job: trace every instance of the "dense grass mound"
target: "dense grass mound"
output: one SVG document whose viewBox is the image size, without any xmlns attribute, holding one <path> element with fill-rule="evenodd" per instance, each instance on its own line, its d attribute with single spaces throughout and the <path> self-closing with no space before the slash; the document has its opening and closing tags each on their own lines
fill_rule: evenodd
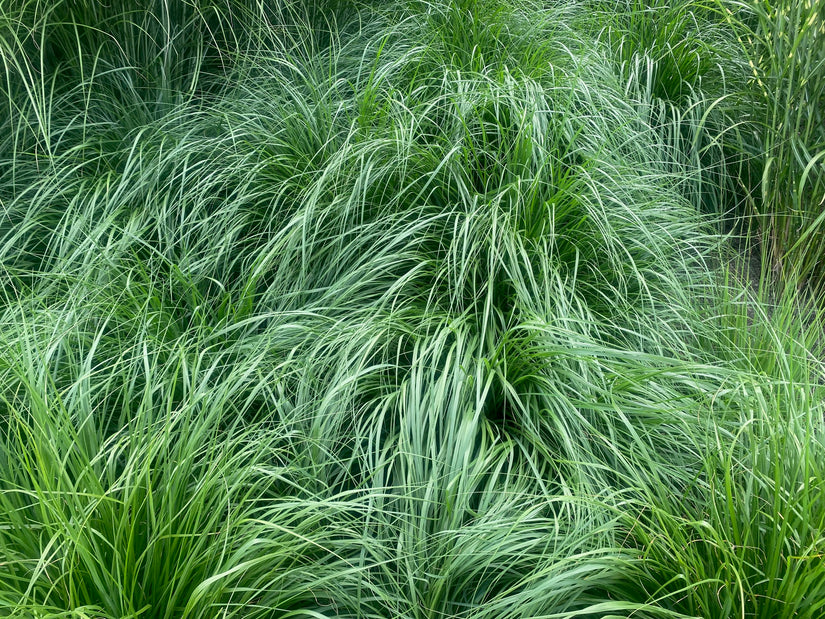
<svg viewBox="0 0 825 619">
<path fill-rule="evenodd" d="M 767 82 L 754 77 L 744 37 L 779 18 L 762 7 L 732 3 L 417 1 L 373 5 L 344 2 L 138 2 L 132 10 L 80 1 L 0 3 L 4 117 L 0 118 L 0 617 L 376 617 L 689 617 L 818 618 L 825 612 L 825 430 L 821 322 L 814 294 L 798 294 L 796 284 L 815 283 L 815 262 L 782 253 L 784 285 L 753 290 L 739 280 L 723 231 L 741 231 L 787 176 L 774 176 L 778 130 L 764 118 Z M 798 183 L 804 194 L 818 189 L 818 155 L 811 154 Z"/>
</svg>

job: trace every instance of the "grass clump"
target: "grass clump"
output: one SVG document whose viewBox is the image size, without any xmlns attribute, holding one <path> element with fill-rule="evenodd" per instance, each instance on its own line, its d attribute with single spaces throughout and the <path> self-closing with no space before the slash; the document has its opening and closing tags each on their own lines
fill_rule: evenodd
<svg viewBox="0 0 825 619">
<path fill-rule="evenodd" d="M 68 1 L 50 6 L 34 1 L 2 9 L 3 96 L 10 112 L 0 135 L 0 260 L 3 283 L 0 329 L 0 616 L 63 617 L 819 617 L 823 607 L 823 442 L 821 313 L 796 287 L 753 290 L 730 268 L 729 217 L 755 198 L 759 122 L 736 115 L 756 94 L 741 28 L 756 24 L 732 4 L 463 2 L 349 3 L 145 3 L 138 12 Z"/>
<path fill-rule="evenodd" d="M 825 99 L 825 54 L 822 50 L 825 33 L 825 5 L 818 1 L 798 3 L 791 2 L 735 4 L 730 19 L 749 58 L 756 107 L 760 114 L 761 177 L 754 207 L 768 255 L 776 276 L 789 283 L 803 282 L 821 291 L 823 250 L 821 209 L 825 196 L 825 131 L 822 119 L 822 104 Z"/>
</svg>

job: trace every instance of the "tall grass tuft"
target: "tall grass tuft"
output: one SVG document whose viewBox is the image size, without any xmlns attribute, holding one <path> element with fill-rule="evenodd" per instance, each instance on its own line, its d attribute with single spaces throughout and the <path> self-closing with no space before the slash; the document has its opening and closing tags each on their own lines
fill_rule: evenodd
<svg viewBox="0 0 825 619">
<path fill-rule="evenodd" d="M 822 207 L 825 200 L 825 132 L 822 111 L 825 100 L 825 4 L 818 0 L 802 2 L 732 2 L 726 8 L 728 19 L 739 36 L 740 44 L 749 61 L 753 104 L 758 113 L 760 159 L 758 184 L 753 206 L 775 276 L 789 283 L 807 284 L 816 289 L 821 288 L 823 274 Z"/>
</svg>

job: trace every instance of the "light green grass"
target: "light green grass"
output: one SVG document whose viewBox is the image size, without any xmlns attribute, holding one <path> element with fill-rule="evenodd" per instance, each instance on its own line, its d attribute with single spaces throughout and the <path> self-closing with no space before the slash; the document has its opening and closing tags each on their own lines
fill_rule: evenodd
<svg viewBox="0 0 825 619">
<path fill-rule="evenodd" d="M 743 210 L 759 155 L 754 119 L 741 114 L 757 94 L 732 4 L 541 3 L 484 1 L 369 3 L 148 3 L 133 14 L 81 2 L 0 4 L 4 104 L 10 110 L 0 126 L 0 277 L 0 617 L 547 618 L 821 617 L 825 600 L 825 459 L 822 316 L 813 296 L 797 293 L 803 270 L 785 287 L 772 286 L 768 260 L 758 291 L 738 274 L 724 230 L 748 228 L 727 219 Z"/>
</svg>

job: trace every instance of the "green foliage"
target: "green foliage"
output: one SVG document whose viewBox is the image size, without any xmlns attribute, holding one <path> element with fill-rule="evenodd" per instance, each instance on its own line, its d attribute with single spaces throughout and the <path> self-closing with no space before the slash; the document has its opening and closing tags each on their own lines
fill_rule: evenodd
<svg viewBox="0 0 825 619">
<path fill-rule="evenodd" d="M 789 178 L 807 195 L 817 187 L 814 121 L 787 145 L 766 90 L 768 65 L 750 62 L 745 35 L 769 24 L 756 7 L 714 3 L 419 1 L 392 4 L 335 2 L 149 2 L 132 5 L 33 1 L 0 4 L 3 115 L 0 128 L 0 617 L 407 617 L 635 617 L 818 617 L 823 613 L 825 537 L 822 314 L 815 297 L 796 290 L 815 270 L 785 247 L 787 286 L 772 288 L 768 259 L 757 291 L 740 281 L 722 231 L 749 200 L 768 210 Z M 789 163 L 794 144 L 805 144 L 809 158 Z M 793 242 L 808 246 L 815 219 Z"/>
<path fill-rule="evenodd" d="M 825 4 L 820 0 L 808 0 L 804 2 L 768 2 L 732 3 L 729 19 L 750 62 L 754 106 L 759 112 L 759 146 L 763 154 L 757 197 L 753 207 L 775 272 L 787 283 L 805 282 L 819 290 L 824 280 L 823 259 L 825 255 L 822 208 L 825 203 L 825 62 Z"/>
</svg>

